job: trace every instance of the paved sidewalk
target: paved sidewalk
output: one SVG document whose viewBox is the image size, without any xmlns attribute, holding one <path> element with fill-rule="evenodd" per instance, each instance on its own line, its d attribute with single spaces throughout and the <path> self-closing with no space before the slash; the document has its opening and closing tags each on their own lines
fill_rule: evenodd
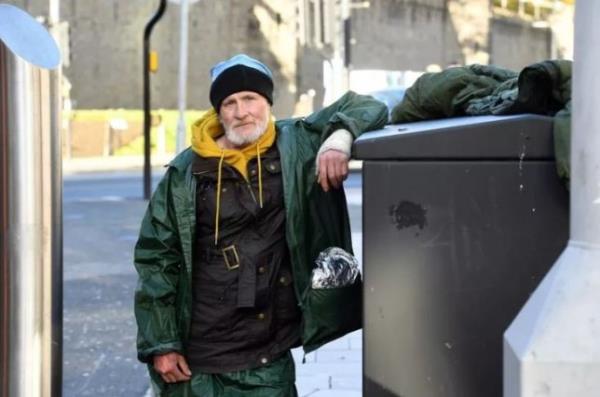
<svg viewBox="0 0 600 397">
<path fill-rule="evenodd" d="M 306 362 L 302 365 L 303 353 L 301 349 L 295 349 L 293 353 L 296 363 L 297 386 L 300 397 L 362 397 L 362 331 L 357 331 L 333 342 L 306 356 Z"/>
</svg>

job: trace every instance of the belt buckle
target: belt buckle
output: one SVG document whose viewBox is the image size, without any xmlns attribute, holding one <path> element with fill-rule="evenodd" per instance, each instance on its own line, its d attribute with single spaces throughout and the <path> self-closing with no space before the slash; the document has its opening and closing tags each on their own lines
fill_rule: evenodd
<svg viewBox="0 0 600 397">
<path fill-rule="evenodd" d="M 239 268 L 240 264 L 239 258 L 235 245 L 231 245 L 227 247 L 222 249 L 222 254 L 224 258 L 227 269 L 231 271 L 232 270 Z M 230 255 L 234 261 L 230 261 Z"/>
</svg>

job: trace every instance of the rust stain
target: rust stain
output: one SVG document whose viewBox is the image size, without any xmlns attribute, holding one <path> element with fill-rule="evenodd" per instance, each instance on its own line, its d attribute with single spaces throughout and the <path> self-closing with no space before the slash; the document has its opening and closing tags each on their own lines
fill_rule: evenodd
<svg viewBox="0 0 600 397">
<path fill-rule="evenodd" d="M 427 216 L 427 210 L 420 205 L 409 201 L 401 201 L 398 203 L 390 206 L 389 213 L 392 222 L 396 227 L 399 230 L 405 229 L 416 225 L 421 231 L 427 224 L 426 214 Z"/>
</svg>

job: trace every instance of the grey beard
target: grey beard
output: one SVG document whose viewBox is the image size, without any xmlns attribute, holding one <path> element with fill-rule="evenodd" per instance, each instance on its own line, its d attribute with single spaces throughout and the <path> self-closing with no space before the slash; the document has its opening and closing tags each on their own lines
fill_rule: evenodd
<svg viewBox="0 0 600 397">
<path fill-rule="evenodd" d="M 235 132 L 233 128 L 225 128 L 225 134 L 226 138 L 235 146 L 242 146 L 247 145 L 253 143 L 259 139 L 263 135 L 266 130 L 268 119 L 265 122 L 258 125 L 255 130 L 251 134 L 247 135 L 241 135 Z"/>
</svg>

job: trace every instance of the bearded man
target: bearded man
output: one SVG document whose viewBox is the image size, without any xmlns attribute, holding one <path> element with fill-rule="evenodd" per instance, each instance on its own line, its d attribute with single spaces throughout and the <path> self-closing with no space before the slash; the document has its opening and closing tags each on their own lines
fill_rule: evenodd
<svg viewBox="0 0 600 397">
<path fill-rule="evenodd" d="M 192 126 L 192 145 L 170 163 L 149 204 L 135 249 L 135 265 L 140 277 L 134 298 L 138 328 L 138 359 L 148 364 L 156 395 L 218 397 L 246 396 L 287 397 L 296 396 L 294 363 L 289 349 L 302 344 L 307 352 L 360 327 L 360 289 L 352 287 L 328 290 L 313 296 L 309 279 L 316 257 L 327 247 L 339 247 L 351 252 L 349 221 L 342 184 L 347 175 L 351 142 L 364 131 L 382 127 L 387 119 L 387 108 L 373 99 L 349 92 L 335 103 L 307 117 L 274 122 L 271 111 L 273 100 L 273 78 L 269 67 L 241 53 L 211 68 L 210 110 Z"/>
</svg>

